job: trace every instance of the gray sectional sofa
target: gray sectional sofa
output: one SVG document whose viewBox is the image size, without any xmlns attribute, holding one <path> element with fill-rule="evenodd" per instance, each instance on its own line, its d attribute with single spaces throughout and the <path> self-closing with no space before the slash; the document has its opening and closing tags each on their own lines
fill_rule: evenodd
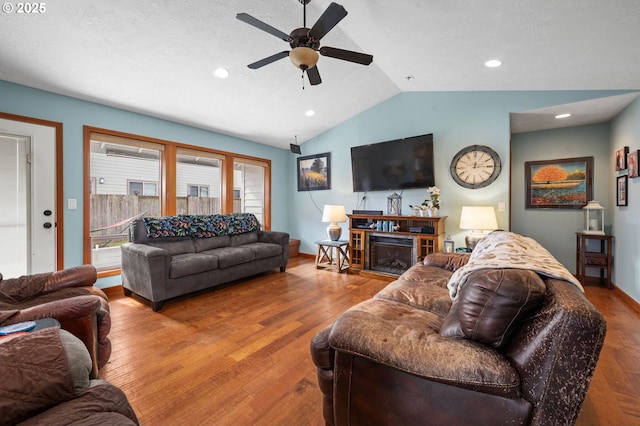
<svg viewBox="0 0 640 426">
<path fill-rule="evenodd" d="M 136 294 L 150 301 L 154 311 L 160 310 L 166 300 L 217 286 L 277 268 L 284 272 L 288 261 L 289 233 L 262 230 L 255 216 L 251 214 L 222 214 L 218 215 L 188 215 L 138 219 L 132 224 L 129 243 L 122 245 L 122 278 L 125 295 Z"/>
</svg>

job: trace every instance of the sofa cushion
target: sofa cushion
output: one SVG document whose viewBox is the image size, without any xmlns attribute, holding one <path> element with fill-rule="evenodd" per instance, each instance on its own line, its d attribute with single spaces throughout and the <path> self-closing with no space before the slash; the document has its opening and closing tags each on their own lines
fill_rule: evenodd
<svg viewBox="0 0 640 426">
<path fill-rule="evenodd" d="M 214 255 L 203 253 L 190 253 L 186 254 L 171 256 L 169 278 L 176 278 L 208 271 L 213 270 L 218 268 L 218 258 Z"/>
<path fill-rule="evenodd" d="M 249 248 L 253 251 L 255 255 L 255 259 L 262 259 L 275 256 L 278 256 L 282 254 L 283 248 L 281 245 L 268 243 L 259 242 L 255 242 L 244 246 Z"/>
<path fill-rule="evenodd" d="M 440 336 L 438 333 L 442 320 L 440 316 L 405 304 L 383 299 L 369 299 L 351 308 L 340 316 L 333 324 L 329 337 L 329 343 L 335 350 L 357 355 L 409 373 L 417 376 L 463 388 L 510 398 L 520 398 L 520 381 L 518 373 L 505 356 L 489 346 L 467 339 L 452 339 Z"/>
<path fill-rule="evenodd" d="M 229 236 L 224 235 L 220 236 L 208 238 L 194 238 L 195 252 L 201 252 L 217 248 L 230 246 L 231 241 Z"/>
<path fill-rule="evenodd" d="M 435 313 L 443 317 L 449 312 L 451 305 L 451 301 L 446 286 L 452 274 L 449 270 L 434 266 L 428 266 L 422 263 L 418 263 L 407 270 L 395 281 L 388 285 L 375 295 L 375 298 L 394 300 L 424 310 Z"/>
<path fill-rule="evenodd" d="M 247 247 L 223 247 L 204 252 L 201 254 L 211 254 L 218 258 L 218 267 L 222 269 L 245 263 L 255 260 L 255 252 Z"/>
<path fill-rule="evenodd" d="M 254 243 L 258 241 L 258 231 L 253 231 L 234 235 L 231 236 L 231 246 L 236 247 L 234 246 L 239 246 L 247 244 Z"/>
<path fill-rule="evenodd" d="M 501 347 L 506 343 L 511 335 L 519 326 L 522 320 L 528 317 L 544 300 L 546 287 L 541 278 L 534 272 L 529 270 L 509 269 L 489 269 L 475 271 L 470 274 L 465 284 L 460 290 L 457 300 L 443 324 L 439 334 L 446 336 L 462 336 L 497 347 Z"/>
</svg>

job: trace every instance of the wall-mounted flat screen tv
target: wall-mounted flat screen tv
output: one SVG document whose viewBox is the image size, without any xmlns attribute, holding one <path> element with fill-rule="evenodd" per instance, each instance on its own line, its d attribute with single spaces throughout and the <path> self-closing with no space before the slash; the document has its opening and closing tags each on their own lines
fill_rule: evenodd
<svg viewBox="0 0 640 426">
<path fill-rule="evenodd" d="M 433 134 L 424 135 L 393 140 L 351 148 L 353 191 L 358 192 L 420 188 L 424 188 L 435 185 L 433 150 Z"/>
</svg>

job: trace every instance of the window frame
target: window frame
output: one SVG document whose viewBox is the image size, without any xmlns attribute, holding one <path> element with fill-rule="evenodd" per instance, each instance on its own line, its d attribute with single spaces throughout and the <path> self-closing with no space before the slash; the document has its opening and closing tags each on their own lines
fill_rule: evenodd
<svg viewBox="0 0 640 426">
<path fill-rule="evenodd" d="M 271 160 L 223 151 L 205 147 L 128 133 L 84 125 L 83 129 L 84 147 L 84 166 L 83 174 L 84 178 L 83 199 L 83 262 L 91 265 L 90 204 L 91 179 L 90 160 L 91 151 L 90 147 L 92 134 L 100 134 L 108 138 L 131 140 L 141 144 L 149 143 L 162 145 L 164 149 L 160 160 L 160 181 L 156 182 L 159 193 L 162 215 L 176 215 L 176 184 L 177 154 L 190 151 L 204 154 L 208 156 L 222 158 L 221 175 L 222 192 L 221 197 L 221 210 L 223 214 L 233 212 L 234 198 L 233 178 L 234 164 L 237 161 L 248 163 L 259 163 L 265 166 L 264 187 L 264 213 L 262 229 L 271 230 Z M 97 272 L 99 278 L 121 274 L 121 268 Z"/>
</svg>

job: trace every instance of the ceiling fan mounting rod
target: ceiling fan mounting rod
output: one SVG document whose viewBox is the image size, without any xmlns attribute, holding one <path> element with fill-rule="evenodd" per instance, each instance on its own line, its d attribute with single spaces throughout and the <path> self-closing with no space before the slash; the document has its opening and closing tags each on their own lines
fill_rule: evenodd
<svg viewBox="0 0 640 426">
<path fill-rule="evenodd" d="M 306 27 L 306 5 L 312 0 L 299 0 L 300 3 L 303 4 L 303 27 Z"/>
</svg>

